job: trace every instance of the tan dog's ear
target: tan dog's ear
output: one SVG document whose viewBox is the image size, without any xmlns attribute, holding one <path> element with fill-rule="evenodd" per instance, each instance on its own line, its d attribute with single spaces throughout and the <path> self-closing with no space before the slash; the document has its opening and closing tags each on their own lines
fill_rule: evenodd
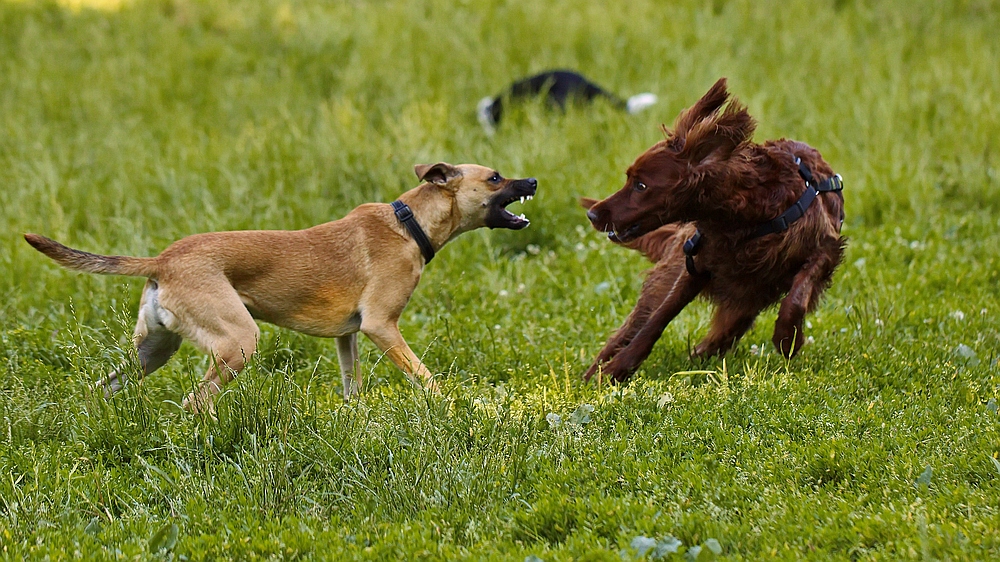
<svg viewBox="0 0 1000 562">
<path fill-rule="evenodd" d="M 580 197 L 578 201 L 581 206 L 585 209 L 589 210 L 596 204 L 600 201 L 592 198 L 584 197 Z"/>
<path fill-rule="evenodd" d="M 440 162 L 435 164 L 423 164 L 415 165 L 414 170 L 418 178 L 422 181 L 433 183 L 437 185 L 445 185 L 451 180 L 462 176 L 461 170 L 447 163 Z"/>
</svg>

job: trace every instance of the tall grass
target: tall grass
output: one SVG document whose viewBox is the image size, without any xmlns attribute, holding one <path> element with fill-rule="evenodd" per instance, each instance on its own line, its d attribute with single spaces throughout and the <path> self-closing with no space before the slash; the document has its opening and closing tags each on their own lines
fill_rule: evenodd
<svg viewBox="0 0 1000 562">
<path fill-rule="evenodd" d="M 111 10 L 0 0 L 0 485 L 0 550 L 5 558 L 460 558 L 625 560 L 663 556 L 802 559 L 991 559 L 999 555 L 998 260 L 1000 213 L 997 6 L 993 1 L 673 2 L 335 2 L 136 0 Z M 107 402 L 88 385 L 113 368 L 137 369 L 129 341 L 140 289 L 136 280 L 79 275 L 60 270 L 20 240 L 30 230 L 97 253 L 152 255 L 185 234 L 226 229 L 301 228 L 341 216 L 363 201 L 387 201 L 416 184 L 412 164 L 438 161 L 487 163 L 508 175 L 538 177 L 539 195 L 523 209 L 533 224 L 521 233 L 478 231 L 456 240 L 429 266 L 400 323 L 406 340 L 444 380 L 441 397 L 418 392 L 365 340 L 361 352 L 370 387 L 357 403 L 342 403 L 334 343 L 263 325 L 259 353 L 219 398 L 217 420 L 188 416 L 176 405 L 209 365 L 188 345 L 166 367 Z M 574 200 L 617 190 L 629 162 L 721 75 L 760 122 L 757 138 L 791 137 L 813 144 L 846 180 L 848 254 L 808 330 L 816 341 L 788 364 L 770 350 L 771 310 L 726 359 L 691 363 L 687 351 L 707 330 L 710 308 L 694 303 L 671 325 L 631 384 L 619 387 L 584 385 L 580 373 L 635 301 L 646 263 L 592 232 Z M 662 101 L 646 113 L 628 117 L 601 103 L 559 114 L 532 103 L 511 113 L 493 138 L 482 134 L 473 112 L 477 100 L 527 72 L 573 67 L 620 95 L 653 90 Z"/>
</svg>

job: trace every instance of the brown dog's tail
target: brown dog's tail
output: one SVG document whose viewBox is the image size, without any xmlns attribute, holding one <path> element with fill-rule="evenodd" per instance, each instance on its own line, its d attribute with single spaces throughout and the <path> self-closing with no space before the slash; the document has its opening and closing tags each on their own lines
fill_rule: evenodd
<svg viewBox="0 0 1000 562">
<path fill-rule="evenodd" d="M 46 237 L 31 233 L 27 233 L 23 236 L 30 245 L 53 260 L 60 265 L 69 269 L 91 273 L 151 277 L 157 273 L 156 258 L 147 258 L 120 256 L 107 256 L 90 253 L 70 248 Z"/>
</svg>

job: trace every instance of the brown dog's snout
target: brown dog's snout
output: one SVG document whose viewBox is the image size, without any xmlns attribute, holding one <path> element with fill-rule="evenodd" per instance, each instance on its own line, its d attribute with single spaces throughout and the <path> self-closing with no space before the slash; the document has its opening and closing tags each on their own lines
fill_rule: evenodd
<svg viewBox="0 0 1000 562">
<path fill-rule="evenodd" d="M 607 231 L 610 226 L 610 220 L 608 209 L 602 205 L 602 202 L 597 202 L 588 209 L 587 216 L 594 228 L 600 231 Z"/>
</svg>

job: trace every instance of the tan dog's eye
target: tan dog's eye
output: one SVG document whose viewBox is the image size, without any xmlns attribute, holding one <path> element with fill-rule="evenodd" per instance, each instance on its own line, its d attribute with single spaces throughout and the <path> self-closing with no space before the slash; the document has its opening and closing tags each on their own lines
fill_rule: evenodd
<svg viewBox="0 0 1000 562">
<path fill-rule="evenodd" d="M 640 192 L 645 190 L 648 187 L 642 182 L 636 182 L 635 186 L 634 187 L 635 190 Z"/>
<path fill-rule="evenodd" d="M 500 175 L 496 172 L 487 180 L 492 183 L 497 183 L 502 179 Z"/>
</svg>

